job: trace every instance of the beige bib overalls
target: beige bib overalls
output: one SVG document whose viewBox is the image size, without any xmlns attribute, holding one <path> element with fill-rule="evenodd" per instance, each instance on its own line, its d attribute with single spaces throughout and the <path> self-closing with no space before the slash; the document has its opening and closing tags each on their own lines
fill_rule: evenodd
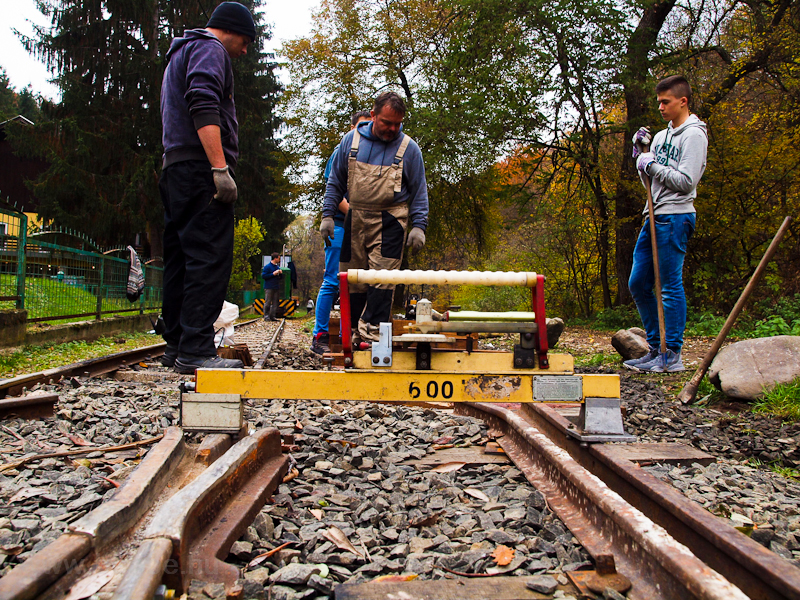
<svg viewBox="0 0 800 600">
<path fill-rule="evenodd" d="M 399 269 L 402 261 L 408 215 L 408 207 L 406 203 L 395 204 L 394 194 L 401 192 L 403 165 L 403 157 L 411 138 L 405 134 L 391 165 L 373 165 L 357 161 L 356 157 L 361 135 L 355 130 L 348 160 L 348 198 L 350 209 L 345 220 L 345 228 L 340 261 L 340 271 L 351 269 Z M 391 321 L 391 309 L 394 286 L 383 284 L 368 286 L 364 284 L 350 284 L 352 324 L 358 323 L 358 333 L 364 341 L 378 341 L 378 323 Z"/>
</svg>

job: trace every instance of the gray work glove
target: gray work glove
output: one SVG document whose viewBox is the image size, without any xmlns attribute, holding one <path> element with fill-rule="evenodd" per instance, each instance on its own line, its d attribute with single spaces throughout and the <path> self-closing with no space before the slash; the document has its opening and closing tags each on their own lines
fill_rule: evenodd
<svg viewBox="0 0 800 600">
<path fill-rule="evenodd" d="M 323 237 L 323 239 L 327 245 L 329 237 L 332 240 L 334 236 L 334 221 L 332 217 L 322 217 L 321 224 L 319 230 Z"/>
<path fill-rule="evenodd" d="M 648 150 L 652 139 L 652 133 L 648 127 L 641 127 L 634 135 L 632 139 L 633 145 L 632 157 L 635 159 L 642 153 Z"/>
<path fill-rule="evenodd" d="M 238 196 L 238 192 L 236 184 L 230 174 L 228 164 L 223 168 L 212 168 L 214 182 L 217 192 L 214 196 L 214 199 L 227 204 L 231 204 L 235 202 Z"/>
<path fill-rule="evenodd" d="M 423 247 L 426 240 L 424 231 L 420 228 L 414 227 L 410 232 L 407 239 L 406 246 L 410 246 L 413 250 L 417 251 Z"/>
</svg>

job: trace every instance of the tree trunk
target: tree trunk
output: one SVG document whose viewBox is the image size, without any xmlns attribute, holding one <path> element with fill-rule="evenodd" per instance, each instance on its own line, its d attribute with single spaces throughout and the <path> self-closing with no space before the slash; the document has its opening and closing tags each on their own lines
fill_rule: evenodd
<svg viewBox="0 0 800 600">
<path fill-rule="evenodd" d="M 632 256 L 643 206 L 642 193 L 632 154 L 631 136 L 640 127 L 646 124 L 645 119 L 648 105 L 654 94 L 648 84 L 649 65 L 647 57 L 655 45 L 660 31 L 669 13 L 675 5 L 675 0 L 663 0 L 646 9 L 629 41 L 622 76 L 627 115 L 627 129 L 624 135 L 623 158 L 620 169 L 620 176 L 615 193 L 616 229 L 616 269 L 618 284 L 617 303 L 625 304 L 631 301 L 628 281 L 632 266 Z"/>
</svg>

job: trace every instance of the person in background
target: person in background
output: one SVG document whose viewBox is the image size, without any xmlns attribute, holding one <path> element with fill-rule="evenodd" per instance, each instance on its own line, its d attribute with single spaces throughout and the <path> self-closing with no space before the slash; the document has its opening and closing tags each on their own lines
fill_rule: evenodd
<svg viewBox="0 0 800 600">
<path fill-rule="evenodd" d="M 645 219 L 634 250 L 629 286 L 647 334 L 650 351 L 643 357 L 623 362 L 627 368 L 645 372 L 677 372 L 685 370 L 681 356 L 687 309 L 682 273 L 688 242 L 695 229 L 696 217 L 694 205 L 698 185 L 706 167 L 708 139 L 706 124 L 690 112 L 692 90 L 686 79 L 680 76 L 671 76 L 659 82 L 655 89 L 661 117 L 670 124 L 653 137 L 650 151 L 643 151 L 651 142 L 649 128 L 640 128 L 634 136 L 634 154 L 642 183 L 650 186 L 654 209 L 656 236 L 665 326 L 666 356 L 661 356 L 657 298 L 654 293 L 655 278 L 648 209 L 644 209 Z"/>
<path fill-rule="evenodd" d="M 376 98 L 371 113 L 372 121 L 361 123 L 343 138 L 339 152 L 333 161 L 327 184 L 320 230 L 324 239 L 334 236 L 334 216 L 341 198 L 347 194 L 350 209 L 346 215 L 339 270 L 358 269 L 398 269 L 401 264 L 408 220 L 412 225 L 405 244 L 418 251 L 424 245 L 429 206 L 424 164 L 419 145 L 401 130 L 407 106 L 396 92 L 384 92 Z M 371 286 L 357 284 L 350 287 L 351 323 L 358 326 L 354 342 L 379 340 L 379 323 L 390 321 L 394 286 L 385 284 Z"/>
<path fill-rule="evenodd" d="M 280 261 L 280 254 L 274 251 L 271 255 L 271 259 L 263 268 L 261 274 L 264 281 L 265 296 L 264 311 L 264 321 L 277 321 L 276 314 L 281 278 L 283 273 L 279 265 Z"/>
<path fill-rule="evenodd" d="M 234 84 L 231 60 L 244 55 L 256 36 L 255 19 L 246 7 L 236 2 L 223 2 L 217 6 L 204 29 L 187 30 L 183 36 L 174 39 L 166 56 L 167 63 L 161 89 L 162 140 L 164 151 L 159 189 L 165 213 L 164 247 L 163 307 L 166 349 L 160 362 L 183 374 L 191 374 L 198 368 L 242 368 L 242 361 L 217 357 L 213 326 L 222 308 L 232 268 L 234 225 L 233 204 L 239 196 L 233 174 L 239 155 L 237 122 L 233 92 Z"/>
<path fill-rule="evenodd" d="M 345 217 L 349 209 L 346 193 L 337 206 L 333 216 L 334 230 L 333 239 L 325 239 L 325 268 L 323 280 L 317 297 L 314 330 L 313 328 L 311 350 L 320 355 L 330 351 L 329 344 L 329 323 L 331 310 L 339 290 L 339 284 L 338 277 L 341 248 L 344 235 L 344 225 Z M 360 123 L 371 120 L 370 111 L 361 111 L 353 114 L 351 118 L 351 131 Z M 333 163 L 339 152 L 338 144 L 327 162 L 323 177 L 327 183 Z"/>
</svg>

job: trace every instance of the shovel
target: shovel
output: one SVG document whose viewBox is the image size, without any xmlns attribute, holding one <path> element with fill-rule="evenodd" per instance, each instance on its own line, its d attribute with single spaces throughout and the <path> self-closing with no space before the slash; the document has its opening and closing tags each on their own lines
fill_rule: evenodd
<svg viewBox="0 0 800 600">
<path fill-rule="evenodd" d="M 686 383 L 677 397 L 683 404 L 689 404 L 694 401 L 699 384 L 728 334 L 752 291 L 758 283 L 766 268 L 775 253 L 780 242 L 794 218 L 787 216 L 769 246 L 756 269 L 732 310 L 717 337 L 690 381 Z"/>
<path fill-rule="evenodd" d="M 650 185 L 650 179 L 648 175 L 643 173 L 643 178 L 646 189 L 652 253 L 653 264 L 655 280 L 655 291 L 657 300 L 658 322 L 659 320 L 660 353 L 663 369 L 666 373 L 667 367 L 667 356 L 664 309 L 662 295 L 658 253 L 654 212 L 654 205 Z M 644 150 L 649 152 L 649 146 Z"/>
</svg>

